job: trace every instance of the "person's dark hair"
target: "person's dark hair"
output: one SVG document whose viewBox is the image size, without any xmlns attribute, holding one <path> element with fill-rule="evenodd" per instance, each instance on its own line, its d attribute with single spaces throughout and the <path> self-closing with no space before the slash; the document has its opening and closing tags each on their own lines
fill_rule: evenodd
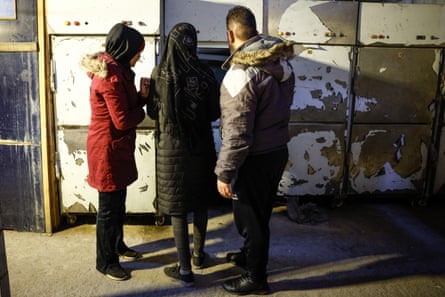
<svg viewBox="0 0 445 297">
<path fill-rule="evenodd" d="M 233 29 L 233 24 L 237 24 L 236 30 L 234 32 L 239 39 L 243 40 L 247 40 L 256 35 L 257 35 L 256 22 L 255 16 L 249 8 L 242 6 L 235 6 L 229 10 L 226 19 L 226 23 L 227 29 Z"/>
</svg>

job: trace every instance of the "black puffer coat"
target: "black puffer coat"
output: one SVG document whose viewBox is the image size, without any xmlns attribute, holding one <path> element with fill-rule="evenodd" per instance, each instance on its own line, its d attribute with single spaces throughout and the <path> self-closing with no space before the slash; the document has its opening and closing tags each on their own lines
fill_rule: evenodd
<svg viewBox="0 0 445 297">
<path fill-rule="evenodd" d="M 156 160 L 157 196 L 156 202 L 158 211 L 163 214 L 170 215 L 179 215 L 189 211 L 196 207 L 205 206 L 213 193 L 216 193 L 216 178 L 213 172 L 216 160 L 216 155 L 211 122 L 219 118 L 219 87 L 213 74 L 209 67 L 198 60 L 196 53 L 197 40 L 195 28 L 191 24 L 182 23 L 177 25 L 171 30 L 159 65 L 153 69 L 151 78 L 150 91 L 150 98 L 147 108 L 148 115 L 157 121 L 157 140 L 156 144 L 157 154 Z"/>
</svg>

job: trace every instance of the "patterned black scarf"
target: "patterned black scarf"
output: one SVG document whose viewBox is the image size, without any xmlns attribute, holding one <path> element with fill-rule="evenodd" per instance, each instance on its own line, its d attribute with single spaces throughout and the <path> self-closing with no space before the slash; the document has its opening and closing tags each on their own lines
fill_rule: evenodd
<svg viewBox="0 0 445 297">
<path fill-rule="evenodd" d="M 217 83 L 212 72 L 209 67 L 205 67 L 199 60 L 197 56 L 197 34 L 193 25 L 186 23 L 179 23 L 172 28 L 167 39 L 160 63 L 154 70 L 152 74 L 152 78 L 155 83 L 157 92 L 155 100 L 164 106 L 163 115 L 164 119 L 177 126 L 181 139 L 187 142 L 190 149 L 195 143 L 194 138 L 199 137 L 200 131 L 203 127 L 200 127 L 198 122 L 194 121 L 196 117 L 198 108 L 202 100 L 209 96 L 209 91 L 213 89 L 217 88 Z"/>
</svg>

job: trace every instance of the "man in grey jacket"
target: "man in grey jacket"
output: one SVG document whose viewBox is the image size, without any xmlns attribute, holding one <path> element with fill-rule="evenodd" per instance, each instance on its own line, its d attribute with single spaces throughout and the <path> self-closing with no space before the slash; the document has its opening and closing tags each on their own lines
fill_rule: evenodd
<svg viewBox="0 0 445 297">
<path fill-rule="evenodd" d="M 266 273 L 269 249 L 269 222 L 278 185 L 288 159 L 287 143 L 289 139 L 288 128 L 295 79 L 289 59 L 293 58 L 293 44 L 274 37 L 261 35 L 257 33 L 255 16 L 247 7 L 237 6 L 229 10 L 226 20 L 228 33 L 228 39 L 231 55 L 223 65 L 227 72 L 222 82 L 220 103 L 221 109 L 221 129 L 222 145 L 215 170 L 218 177 L 217 185 L 219 193 L 227 199 L 232 199 L 235 224 L 239 233 L 244 239 L 244 245 L 240 252 L 227 254 L 227 259 L 245 268 L 246 272 L 239 277 L 225 282 L 223 286 L 226 291 L 237 295 L 252 294 L 267 294 L 269 290 Z"/>
</svg>

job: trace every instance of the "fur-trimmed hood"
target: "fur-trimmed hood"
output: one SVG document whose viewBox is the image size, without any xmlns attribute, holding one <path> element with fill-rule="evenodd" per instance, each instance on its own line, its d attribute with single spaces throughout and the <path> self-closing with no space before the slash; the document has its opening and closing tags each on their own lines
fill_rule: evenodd
<svg viewBox="0 0 445 297">
<path fill-rule="evenodd" d="M 223 63 L 222 68 L 226 70 L 233 64 L 240 64 L 250 66 L 256 66 L 261 67 L 270 62 L 273 62 L 282 59 L 287 59 L 293 56 L 294 52 L 293 48 L 294 42 L 280 39 L 275 37 L 262 35 L 257 35 L 249 40 L 242 46 L 232 53 L 230 57 Z"/>
<path fill-rule="evenodd" d="M 80 62 L 80 66 L 88 75 L 91 79 L 95 76 L 102 79 L 106 78 L 108 73 L 107 60 L 113 60 L 113 58 L 108 54 L 104 52 L 99 52 L 92 54 L 88 54 L 82 57 Z"/>
</svg>

